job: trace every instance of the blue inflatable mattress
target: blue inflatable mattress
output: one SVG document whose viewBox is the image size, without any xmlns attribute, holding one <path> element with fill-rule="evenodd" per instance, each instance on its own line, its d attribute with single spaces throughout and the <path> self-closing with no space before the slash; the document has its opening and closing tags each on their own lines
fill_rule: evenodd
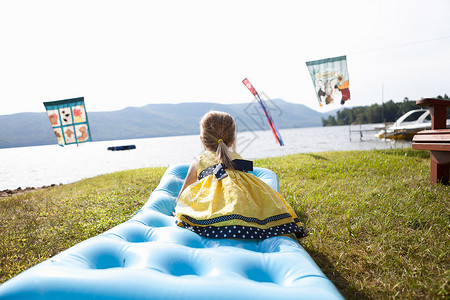
<svg viewBox="0 0 450 300">
<path fill-rule="evenodd" d="M 213 239 L 203 238 L 186 229 L 176 226 L 173 214 L 176 198 L 181 188 L 188 169 L 188 165 L 176 165 L 167 169 L 158 186 L 151 194 L 148 201 L 134 217 L 102 234 L 82 242 L 23 272 L 0 286 L 0 299 L 190 299 L 194 300 L 211 299 L 343 299 L 333 284 L 322 272 L 305 250 L 294 240 L 285 236 L 274 237 L 264 240 Z M 256 167 L 252 173 L 263 180 L 278 191 L 278 176 L 270 170 Z"/>
</svg>

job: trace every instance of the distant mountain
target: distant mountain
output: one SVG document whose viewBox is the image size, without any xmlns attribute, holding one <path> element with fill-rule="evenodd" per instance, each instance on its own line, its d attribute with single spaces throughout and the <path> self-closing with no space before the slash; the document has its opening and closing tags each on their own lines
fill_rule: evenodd
<svg viewBox="0 0 450 300">
<path fill-rule="evenodd" d="M 269 130 L 267 122 L 259 104 L 255 102 L 238 104 L 227 104 L 191 102 L 192 103 L 168 104 L 151 104 L 141 107 L 129 107 L 122 110 L 109 112 L 87 112 L 93 141 L 113 140 L 199 134 L 199 119 L 207 112 L 211 110 L 218 110 L 230 113 L 236 120 L 238 131 L 259 130 Z M 31 146 L 56 144 L 56 139 L 51 129 L 46 113 L 23 113 L 8 115 L 0 115 L 0 148 Z M 279 129 L 321 126 L 321 118 L 327 119 L 329 115 L 334 115 L 336 112 L 320 113 L 300 104 L 295 104 L 279 99 L 274 99 L 266 102 L 269 111 Z"/>
</svg>

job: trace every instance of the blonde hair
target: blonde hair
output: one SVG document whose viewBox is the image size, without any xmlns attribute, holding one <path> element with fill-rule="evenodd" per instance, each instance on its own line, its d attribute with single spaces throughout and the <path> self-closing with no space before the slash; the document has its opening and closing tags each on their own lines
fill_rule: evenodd
<svg viewBox="0 0 450 300">
<path fill-rule="evenodd" d="M 210 111 L 204 115 L 200 122 L 200 129 L 202 142 L 208 150 L 215 151 L 219 162 L 228 168 L 234 169 L 229 148 L 231 145 L 232 150 L 236 151 L 235 139 L 236 133 L 236 126 L 233 117 L 227 113 L 218 111 Z"/>
</svg>

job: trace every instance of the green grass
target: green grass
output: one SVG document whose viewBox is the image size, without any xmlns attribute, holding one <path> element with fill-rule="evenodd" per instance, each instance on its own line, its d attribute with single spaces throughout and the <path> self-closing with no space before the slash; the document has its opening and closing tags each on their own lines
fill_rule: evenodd
<svg viewBox="0 0 450 300">
<path fill-rule="evenodd" d="M 347 299 L 375 298 L 380 299 L 448 298 L 450 273 L 450 186 L 429 184 L 429 153 L 408 149 L 384 150 L 316 153 L 312 154 L 300 154 L 254 161 L 256 166 L 269 168 L 277 173 L 280 179 L 280 189 L 283 196 L 290 202 L 309 231 L 309 236 L 300 242 L 327 276 Z M 76 183 L 37 191 L 0 200 L 0 228 L 1 232 L 0 249 L 0 283 L 24 270 L 83 240 L 96 235 L 128 219 L 139 210 L 159 181 L 165 169 L 153 168 L 114 173 L 84 180 Z"/>
<path fill-rule="evenodd" d="M 359 152 L 335 152 L 315 154 L 301 154 L 280 158 L 263 160 L 259 165 L 267 167 L 279 174 L 282 194 L 298 212 L 300 218 L 310 231 L 310 235 L 302 244 L 328 277 L 332 280 L 344 296 L 349 299 L 374 298 L 400 298 L 404 299 L 425 298 L 449 298 L 450 260 L 450 186 L 434 185 L 429 184 L 429 154 L 408 149 Z"/>
<path fill-rule="evenodd" d="M 86 239 L 94 236 L 131 218 L 144 204 L 166 169 L 160 168 L 151 168 L 113 173 L 83 180 L 76 183 L 44 189 L 33 192 L 2 199 L 0 199 L 0 283 L 24 270 Z"/>
</svg>

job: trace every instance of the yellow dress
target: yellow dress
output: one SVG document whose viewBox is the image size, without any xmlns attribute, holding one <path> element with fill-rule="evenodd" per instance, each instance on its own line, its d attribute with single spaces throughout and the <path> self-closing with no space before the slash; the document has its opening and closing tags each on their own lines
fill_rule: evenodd
<svg viewBox="0 0 450 300">
<path fill-rule="evenodd" d="M 226 169 L 227 176 L 219 181 L 213 173 L 208 175 L 187 187 L 179 197 L 175 210 L 177 219 L 177 225 L 191 230 L 202 236 L 212 238 L 229 238 L 262 239 L 280 235 L 293 233 L 299 238 L 304 237 L 305 234 L 297 216 L 291 207 L 278 192 L 253 174 L 236 170 Z M 200 154 L 197 177 L 201 171 L 218 164 L 215 152 L 206 151 Z M 238 154 L 232 152 L 232 159 L 242 159 Z"/>
</svg>

